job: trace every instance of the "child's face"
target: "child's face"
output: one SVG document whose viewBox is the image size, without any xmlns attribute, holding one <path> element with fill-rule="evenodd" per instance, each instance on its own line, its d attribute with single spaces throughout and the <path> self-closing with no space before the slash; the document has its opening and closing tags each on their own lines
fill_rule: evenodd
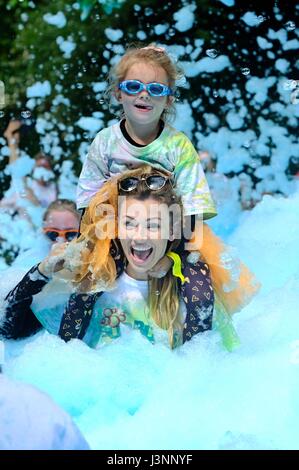
<svg viewBox="0 0 299 470">
<path fill-rule="evenodd" d="M 130 95 L 124 92 L 120 92 L 119 100 L 122 104 L 126 118 L 130 123 L 136 126 L 141 125 L 158 124 L 161 116 L 169 101 L 169 97 L 165 96 L 161 97 L 151 97 L 145 89 L 136 95 Z M 148 64 L 144 62 L 140 62 L 133 65 L 129 68 L 125 77 L 124 80 L 128 80 L 133 79 L 138 80 L 146 84 L 153 82 L 157 82 L 168 86 L 169 84 L 166 72 L 162 67 L 152 64 Z"/>
</svg>

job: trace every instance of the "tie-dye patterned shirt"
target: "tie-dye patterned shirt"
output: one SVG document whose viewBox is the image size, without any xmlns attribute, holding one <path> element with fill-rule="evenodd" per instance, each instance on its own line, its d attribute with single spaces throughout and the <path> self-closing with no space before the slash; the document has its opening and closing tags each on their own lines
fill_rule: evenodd
<svg viewBox="0 0 299 470">
<path fill-rule="evenodd" d="M 146 146 L 140 147 L 135 146 L 128 142 L 123 135 L 119 123 L 117 123 L 100 131 L 95 138 L 91 145 L 80 176 L 77 191 L 77 208 L 87 207 L 91 199 L 97 192 L 105 181 L 112 176 L 120 174 L 128 170 L 135 169 L 144 164 L 148 164 L 157 169 L 167 171 L 173 176 L 177 193 L 182 199 L 184 210 L 184 215 L 193 215 L 198 214 L 205 219 L 211 218 L 217 214 L 215 206 L 200 161 L 198 154 L 190 141 L 185 134 L 166 124 L 162 132 L 158 138 Z"/>
</svg>

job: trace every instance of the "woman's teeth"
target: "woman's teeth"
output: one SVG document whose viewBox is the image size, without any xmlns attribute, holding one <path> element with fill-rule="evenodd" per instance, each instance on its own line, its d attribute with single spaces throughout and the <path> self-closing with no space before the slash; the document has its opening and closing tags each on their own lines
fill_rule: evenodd
<svg viewBox="0 0 299 470">
<path fill-rule="evenodd" d="M 135 248 L 137 247 L 131 247 L 131 251 L 133 256 L 140 260 L 144 261 L 149 257 L 153 250 L 151 247 L 141 247 Z"/>
</svg>

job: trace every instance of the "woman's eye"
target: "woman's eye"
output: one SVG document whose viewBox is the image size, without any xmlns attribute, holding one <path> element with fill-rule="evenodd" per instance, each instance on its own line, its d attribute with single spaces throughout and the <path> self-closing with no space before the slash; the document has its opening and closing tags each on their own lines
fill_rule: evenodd
<svg viewBox="0 0 299 470">
<path fill-rule="evenodd" d="M 132 228 L 136 227 L 136 222 L 132 220 L 126 220 L 124 224 L 126 228 Z"/>
<path fill-rule="evenodd" d="M 160 229 L 160 225 L 161 224 L 152 222 L 148 224 L 147 227 L 148 229 L 152 231 L 156 231 Z"/>
</svg>

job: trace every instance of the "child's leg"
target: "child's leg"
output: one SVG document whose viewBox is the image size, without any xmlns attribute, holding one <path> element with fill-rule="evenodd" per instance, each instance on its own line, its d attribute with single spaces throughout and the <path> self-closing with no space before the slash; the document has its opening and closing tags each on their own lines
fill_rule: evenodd
<svg viewBox="0 0 299 470">
<path fill-rule="evenodd" d="M 200 261 L 194 264 L 191 264 L 184 260 L 182 272 L 186 279 L 185 283 L 181 285 L 181 290 L 187 311 L 183 333 L 183 342 L 189 341 L 194 335 L 212 328 L 212 323 L 214 304 L 214 293 L 210 277 L 210 271 L 208 265 Z"/>
<path fill-rule="evenodd" d="M 66 342 L 73 338 L 77 338 L 82 339 L 84 336 L 89 325 L 92 315 L 95 302 L 103 292 L 100 292 L 95 294 L 90 294 L 86 293 L 82 294 L 72 294 L 65 308 L 60 325 L 58 335 Z M 110 253 L 114 260 L 116 265 L 117 277 L 123 272 L 124 266 L 124 261 L 123 254 L 116 243 L 111 243 Z"/>
</svg>

